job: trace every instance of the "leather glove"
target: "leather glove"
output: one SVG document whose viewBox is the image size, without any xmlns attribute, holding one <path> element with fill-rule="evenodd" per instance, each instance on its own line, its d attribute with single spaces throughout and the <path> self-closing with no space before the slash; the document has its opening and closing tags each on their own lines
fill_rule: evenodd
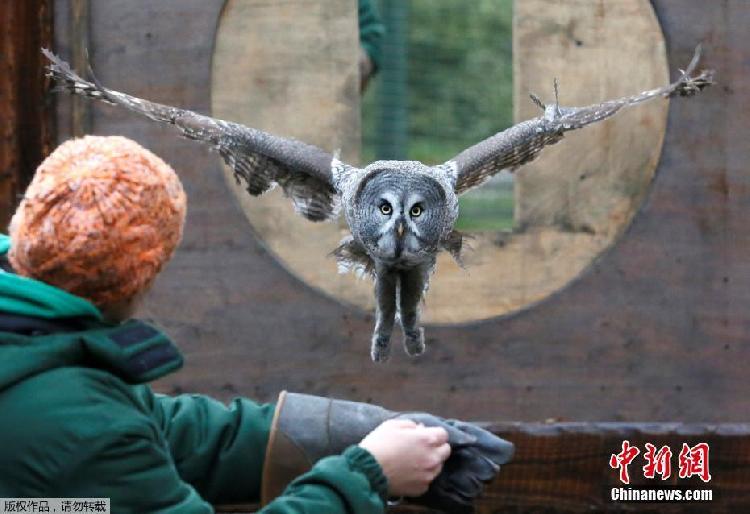
<svg viewBox="0 0 750 514">
<path fill-rule="evenodd" d="M 447 420 L 425 413 L 398 413 L 365 403 L 350 402 L 301 394 L 282 392 L 278 401 L 269 439 L 264 467 L 261 496 L 263 506 L 279 495 L 292 480 L 310 469 L 320 458 L 340 453 L 348 447 L 359 442 L 385 420 L 402 417 L 429 426 L 440 426 L 448 432 L 452 453 L 427 493 L 414 501 L 423 505 L 451 512 L 472 512 L 468 510 L 454 510 L 471 508 L 471 503 L 481 490 L 484 483 L 494 477 L 500 466 L 511 458 L 513 450 L 512 444 L 468 423 Z"/>
<path fill-rule="evenodd" d="M 502 465 L 510 461 L 514 452 L 513 444 L 475 425 L 457 420 L 447 420 L 448 424 L 474 437 L 476 442 L 464 446 L 452 447 L 452 451 L 441 472 L 431 484 L 427 493 L 420 497 L 410 500 L 415 503 L 446 512 L 458 514 L 470 514 L 474 512 L 473 502 L 482 492 L 485 484 L 494 478 Z"/>
</svg>

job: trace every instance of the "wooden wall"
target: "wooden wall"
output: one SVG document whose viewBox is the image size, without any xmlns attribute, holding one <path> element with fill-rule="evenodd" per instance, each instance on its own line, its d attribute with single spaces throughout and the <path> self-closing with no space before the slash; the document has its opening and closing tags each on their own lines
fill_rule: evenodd
<svg viewBox="0 0 750 514">
<path fill-rule="evenodd" d="M 51 47 L 52 39 L 52 0 L 5 0 L 0 8 L 0 226 L 5 227 L 15 209 L 18 195 L 22 194 L 36 167 L 50 150 L 54 130 L 50 98 L 46 93 L 48 85 L 42 72 L 40 47 Z"/>
<path fill-rule="evenodd" d="M 163 392 L 198 391 L 226 398 L 239 394 L 272 401 L 283 388 L 379 403 L 398 409 L 421 409 L 478 420 L 743 421 L 750 411 L 750 380 L 743 364 L 749 360 L 750 238 L 747 221 L 750 217 L 747 132 L 750 5 L 743 1 L 653 0 L 653 5 L 664 34 L 671 73 L 688 62 L 697 41 L 704 41 L 704 66 L 716 68 L 719 84 L 697 99 L 670 101 L 664 145 L 652 186 L 630 227 L 618 242 L 569 287 L 518 313 L 477 323 L 429 327 L 429 352 L 413 361 L 396 351 L 390 364 L 373 366 L 367 351 L 372 315 L 324 296 L 288 273 L 256 238 L 226 186 L 218 158 L 194 143 L 174 137 L 174 132 L 107 106 L 91 105 L 92 131 L 99 134 L 124 134 L 142 143 L 169 161 L 182 176 L 190 199 L 187 231 L 182 247 L 157 284 L 142 314 L 159 321 L 186 352 L 186 368 L 157 385 Z M 101 82 L 136 95 L 209 113 L 214 31 L 224 2 L 217 0 L 145 1 L 105 0 L 90 4 L 90 51 Z M 56 0 L 56 47 L 70 58 L 67 1 Z M 70 119 L 65 99 L 61 99 L 60 125 Z"/>
<path fill-rule="evenodd" d="M 747 448 L 750 437 L 750 424 L 612 423 L 495 423 L 485 427 L 516 443 L 516 453 L 512 462 L 504 467 L 494 481 L 486 486 L 483 493 L 475 503 L 476 514 L 569 514 L 638 512 L 642 514 L 727 514 L 747 512 L 750 501 L 750 453 Z M 612 489 L 666 489 L 682 491 L 711 490 L 711 501 L 632 502 L 612 500 Z M 699 476 L 680 478 L 679 454 L 685 442 L 690 448 L 701 442 L 709 443 L 709 482 L 705 484 Z M 644 478 L 646 442 L 659 449 L 666 445 L 672 453 L 670 474 L 664 481 L 658 473 L 654 479 Z M 620 452 L 624 439 L 641 452 L 628 467 L 630 485 L 623 485 L 619 479 L 619 471 L 609 467 L 610 456 Z M 422 513 L 438 514 L 406 503 L 389 510 L 395 514 Z M 256 511 L 258 506 L 218 506 L 218 512 L 248 513 Z"/>
<path fill-rule="evenodd" d="M 226 398 L 240 394 L 271 401 L 282 388 L 376 402 L 399 409 L 423 409 L 450 416 L 496 421 L 489 427 L 517 444 L 518 453 L 478 505 L 480 513 L 523 512 L 745 512 L 748 502 L 747 424 L 750 405 L 747 376 L 750 286 L 750 176 L 747 172 L 750 66 L 750 7 L 745 1 L 656 0 L 652 2 L 665 37 L 668 62 L 672 72 L 688 60 L 696 41 L 705 43 L 704 65 L 717 69 L 718 85 L 696 100 L 670 102 L 664 146 L 651 189 L 631 226 L 613 248 L 599 258 L 581 278 L 551 297 L 517 314 L 478 323 L 430 327 L 430 352 L 413 362 L 397 354 L 387 366 L 373 366 L 366 353 L 372 315 L 320 294 L 287 272 L 256 237 L 227 187 L 217 157 L 196 144 L 175 137 L 173 132 L 109 107 L 53 97 L 46 92 L 37 49 L 50 43 L 54 2 L 55 49 L 79 64 L 87 47 L 100 80 L 116 88 L 159 101 L 210 113 L 214 37 L 224 0 L 96 0 L 12 0 L 0 9 L 0 216 L 5 221 L 36 164 L 49 149 L 56 121 L 60 140 L 80 133 L 121 134 L 134 138 L 172 163 L 183 178 L 190 200 L 188 227 L 182 248 L 159 281 L 142 314 L 159 322 L 187 353 L 187 367 L 156 386 L 164 392 L 198 391 Z M 607 502 L 607 488 L 617 484 L 606 460 L 626 436 L 634 443 L 678 444 L 703 440 L 711 442 L 715 500 L 711 505 L 619 505 Z M 635 420 L 690 422 L 633 424 Z"/>
</svg>

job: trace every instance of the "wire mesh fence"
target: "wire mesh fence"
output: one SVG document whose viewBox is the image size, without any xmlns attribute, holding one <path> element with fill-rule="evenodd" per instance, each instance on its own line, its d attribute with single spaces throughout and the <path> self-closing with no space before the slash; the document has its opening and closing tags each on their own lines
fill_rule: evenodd
<svg viewBox="0 0 750 514">
<path fill-rule="evenodd" d="M 376 2 L 386 27 L 382 64 L 379 75 L 364 96 L 362 110 L 363 144 L 363 162 L 379 159 L 402 159 L 419 160 L 428 164 L 443 162 L 468 147 L 512 124 L 512 0 L 466 0 L 459 2 L 448 0 L 380 0 Z M 501 175 L 480 190 L 469 193 L 461 198 L 461 215 L 456 227 L 469 231 L 510 229 L 513 222 L 513 181 L 509 175 Z"/>
</svg>

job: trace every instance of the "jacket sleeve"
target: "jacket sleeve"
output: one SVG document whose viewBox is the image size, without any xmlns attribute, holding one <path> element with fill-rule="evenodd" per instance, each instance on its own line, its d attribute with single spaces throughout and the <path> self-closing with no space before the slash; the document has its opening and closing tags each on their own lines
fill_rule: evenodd
<svg viewBox="0 0 750 514">
<path fill-rule="evenodd" d="M 152 410 L 153 416 L 165 437 L 179 475 L 211 503 L 241 503 L 257 501 L 260 496 L 261 477 L 265 453 L 274 412 L 274 404 L 258 404 L 243 398 L 235 399 L 228 405 L 203 395 L 181 395 L 173 397 L 153 393 L 145 387 L 143 393 Z"/>
<path fill-rule="evenodd" d="M 352 446 L 341 455 L 327 457 L 321 460 L 307 473 L 297 478 L 288 486 L 283 495 L 274 500 L 258 512 L 258 514 L 302 514 L 309 513 L 344 514 L 384 514 L 387 495 L 387 481 L 380 466 L 371 454 L 360 447 Z"/>
<path fill-rule="evenodd" d="M 206 396 L 196 395 L 165 396 L 151 393 L 149 388 L 144 388 L 145 398 L 150 405 L 156 422 L 165 435 L 177 469 L 182 479 L 192 485 L 205 499 L 214 504 L 255 502 L 259 500 L 263 465 L 275 406 L 271 404 L 257 404 L 245 398 L 234 399 L 228 406 Z M 292 482 L 283 495 L 272 502 L 259 512 L 265 514 L 295 514 L 324 512 L 328 514 L 383 514 L 387 483 L 378 463 L 370 453 L 360 447 L 352 447 L 341 455 L 329 457 L 318 462 L 312 470 Z"/>
</svg>

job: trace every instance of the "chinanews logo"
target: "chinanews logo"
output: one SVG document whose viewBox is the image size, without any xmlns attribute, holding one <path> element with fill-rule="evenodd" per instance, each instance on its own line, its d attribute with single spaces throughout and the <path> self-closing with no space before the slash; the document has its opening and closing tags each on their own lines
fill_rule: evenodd
<svg viewBox="0 0 750 514">
<path fill-rule="evenodd" d="M 653 443 L 645 443 L 644 451 L 624 440 L 618 453 L 613 453 L 609 460 L 609 466 L 617 471 L 619 480 L 623 485 L 629 485 L 631 481 L 631 464 L 645 462 L 641 468 L 643 478 L 650 480 L 659 479 L 663 482 L 673 477 L 673 451 L 667 444 L 658 448 Z M 622 502 L 669 502 L 692 501 L 712 501 L 712 489 L 689 489 L 682 487 L 661 488 L 649 486 L 639 487 L 615 487 L 611 489 L 611 500 Z M 711 479 L 709 459 L 710 448 L 708 443 L 702 442 L 691 446 L 684 442 L 678 455 L 676 477 L 681 480 L 697 477 L 704 483 L 709 483 Z M 642 459 L 636 460 L 640 454 Z"/>
</svg>

